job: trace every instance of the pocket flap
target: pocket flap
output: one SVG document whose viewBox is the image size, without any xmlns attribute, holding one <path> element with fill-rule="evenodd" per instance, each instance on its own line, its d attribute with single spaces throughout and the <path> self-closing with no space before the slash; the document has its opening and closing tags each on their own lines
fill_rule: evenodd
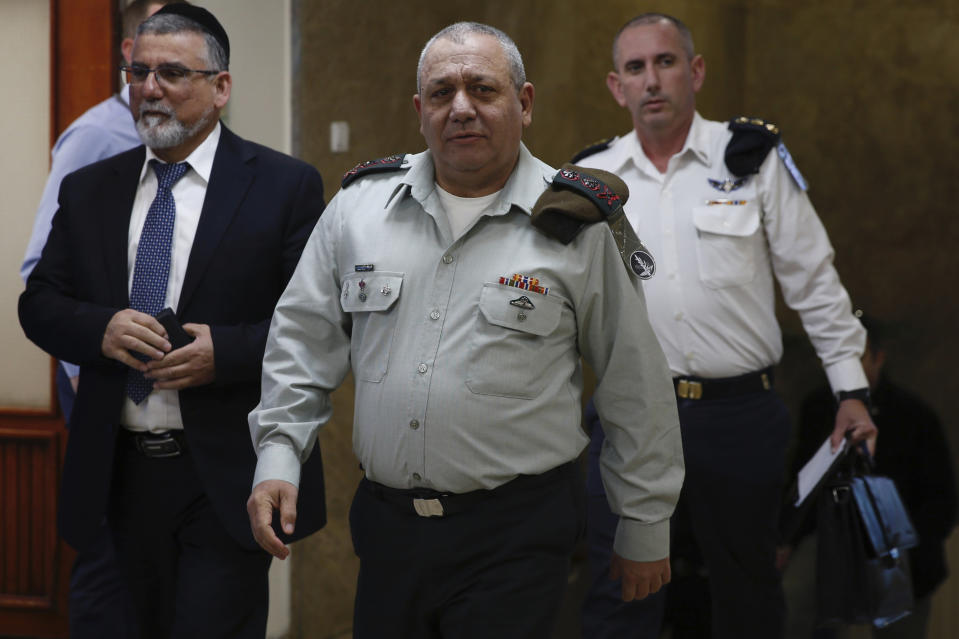
<svg viewBox="0 0 959 639">
<path fill-rule="evenodd" d="M 399 297 L 403 280 L 403 273 L 391 272 L 357 272 L 346 275 L 341 282 L 341 305 L 345 312 L 387 311 L 396 301 Z"/>
<path fill-rule="evenodd" d="M 559 324 L 562 310 L 562 302 L 553 297 L 516 288 L 492 283 L 486 283 L 482 292 L 479 304 L 482 313 L 489 323 L 539 336 L 546 336 L 553 332 Z"/>
<path fill-rule="evenodd" d="M 744 205 L 723 205 L 695 207 L 693 211 L 693 220 L 697 229 L 704 232 L 723 235 L 744 236 L 752 235 L 759 227 L 760 218 L 757 204 L 746 204 Z"/>
</svg>

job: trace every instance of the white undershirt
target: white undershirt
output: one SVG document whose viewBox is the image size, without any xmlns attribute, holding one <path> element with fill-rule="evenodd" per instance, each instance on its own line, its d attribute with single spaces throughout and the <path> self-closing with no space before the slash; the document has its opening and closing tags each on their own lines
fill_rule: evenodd
<svg viewBox="0 0 959 639">
<path fill-rule="evenodd" d="M 454 240 L 459 239 L 466 230 L 487 211 L 491 208 L 500 191 L 488 195 L 471 198 L 466 198 L 453 195 L 436 184 L 437 193 L 448 218 Z"/>
</svg>

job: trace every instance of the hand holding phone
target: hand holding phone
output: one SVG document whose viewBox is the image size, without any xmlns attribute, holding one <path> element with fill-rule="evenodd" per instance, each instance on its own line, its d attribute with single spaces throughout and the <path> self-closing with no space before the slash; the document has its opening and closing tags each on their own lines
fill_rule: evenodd
<svg viewBox="0 0 959 639">
<path fill-rule="evenodd" d="M 187 333 L 183 328 L 172 309 L 168 307 L 162 310 L 156 315 L 156 319 L 161 323 L 167 332 L 168 340 L 171 344 L 174 350 L 187 345 L 193 342 L 195 338 Z"/>
</svg>

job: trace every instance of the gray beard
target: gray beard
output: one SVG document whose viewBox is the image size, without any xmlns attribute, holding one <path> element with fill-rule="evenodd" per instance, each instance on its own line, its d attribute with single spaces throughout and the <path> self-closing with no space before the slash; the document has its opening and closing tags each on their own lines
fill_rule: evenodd
<svg viewBox="0 0 959 639">
<path fill-rule="evenodd" d="M 151 115 L 143 115 L 142 111 L 148 106 L 144 103 L 141 107 L 141 114 L 136 123 L 136 130 L 142 142 L 151 149 L 166 149 L 179 146 L 194 136 L 209 123 L 210 116 L 213 111 L 212 105 L 201 117 L 189 128 L 176 118 L 172 110 L 150 104 L 150 109 L 164 111 L 168 117 L 165 122 L 161 122 L 161 118 Z"/>
</svg>

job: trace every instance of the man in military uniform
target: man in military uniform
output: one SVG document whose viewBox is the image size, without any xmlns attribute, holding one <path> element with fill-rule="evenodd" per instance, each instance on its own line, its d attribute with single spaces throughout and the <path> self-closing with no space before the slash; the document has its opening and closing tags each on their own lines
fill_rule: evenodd
<svg viewBox="0 0 959 639">
<path fill-rule="evenodd" d="M 657 261 L 654 274 L 644 281 L 651 322 L 673 372 L 688 473 L 678 508 L 690 524 L 711 582 L 713 638 L 776 638 L 782 634 L 784 607 L 780 578 L 774 564 L 778 514 L 789 429 L 787 411 L 773 389 L 772 368 L 782 355 L 781 333 L 774 312 L 774 275 L 789 306 L 798 311 L 840 402 L 831 438 L 836 446 L 847 432 L 856 440 L 876 437 L 865 403 L 867 384 L 860 362 L 865 336 L 832 264 L 833 252 L 824 229 L 805 193 L 805 183 L 779 139 L 778 128 L 761 120 L 741 118 L 727 124 L 705 120 L 695 110 L 695 96 L 705 79 L 705 61 L 695 53 L 689 28 L 673 17 L 646 13 L 628 22 L 616 35 L 607 86 L 618 103 L 629 111 L 635 131 L 580 154 L 574 161 L 618 174 L 630 188 L 625 214 Z M 638 604 L 622 605 L 605 576 L 597 573 L 584 609 L 584 637 L 659 637 L 663 594 Z M 590 545 L 593 558 L 609 555 L 609 526 L 616 525 L 602 494 L 602 483 L 590 477 Z M 607 424 L 601 411 L 602 427 L 592 431 L 597 451 Z"/>
<path fill-rule="evenodd" d="M 638 280 L 628 272 L 606 224 L 589 225 L 565 244 L 531 226 L 533 205 L 561 178 L 520 143 L 523 129 L 531 123 L 534 93 L 514 43 L 501 31 L 475 23 L 458 23 L 439 32 L 422 50 L 414 104 L 428 151 L 365 163 L 348 173 L 314 232 L 274 316 L 265 357 L 262 400 L 249 419 L 259 462 L 248 507 L 254 532 L 263 547 L 281 558 L 288 552 L 269 526 L 275 508 L 286 531 L 293 530 L 299 469 L 321 425 L 331 417 L 329 395 L 352 369 L 356 383 L 353 447 L 365 473 L 351 508 L 351 532 L 360 563 L 353 636 L 363 638 L 480 637 L 494 639 L 548 636 L 566 584 L 570 556 L 584 527 L 582 488 L 574 462 L 589 440 L 580 428 L 581 354 L 597 373 L 596 403 L 607 425 L 610 443 L 602 462 L 619 523 L 613 569 L 622 573 L 628 598 L 645 596 L 669 580 L 668 523 L 683 477 L 680 437 L 666 365 L 649 325 Z M 567 171 L 562 179 L 577 181 L 576 171 Z"/>
</svg>

